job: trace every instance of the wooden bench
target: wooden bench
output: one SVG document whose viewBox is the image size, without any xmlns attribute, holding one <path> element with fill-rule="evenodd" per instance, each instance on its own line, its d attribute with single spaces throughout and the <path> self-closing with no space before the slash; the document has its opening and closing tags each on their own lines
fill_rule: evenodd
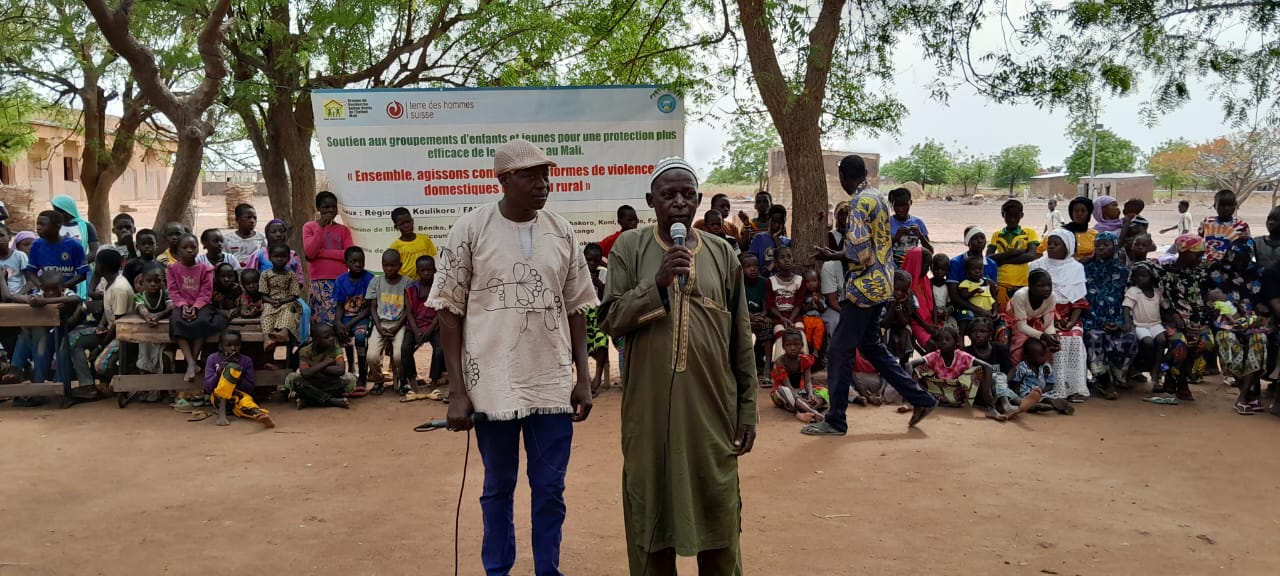
<svg viewBox="0 0 1280 576">
<path fill-rule="evenodd" d="M 196 382 L 190 383 L 185 381 L 182 374 L 170 373 L 172 374 L 152 374 L 120 375 L 112 379 L 111 385 L 113 390 L 118 393 L 128 393 L 159 390 L 172 391 L 202 391 L 204 379 L 203 374 L 199 375 Z M 269 371 L 255 371 L 255 388 L 273 389 L 283 385 L 286 377 L 290 372 L 286 370 L 273 370 Z"/>
<path fill-rule="evenodd" d="M 0 303 L 0 327 L 56 327 L 60 325 L 58 306 L 33 307 L 28 304 L 18 303 Z M 18 397 L 41 396 L 46 397 L 65 396 L 69 389 L 69 381 L 64 383 L 50 382 L 37 384 L 29 382 L 13 384 L 0 384 L 0 397 Z M 11 358 L 14 351 L 9 351 Z"/>
<path fill-rule="evenodd" d="M 116 336 L 121 342 L 155 344 L 169 344 L 174 342 L 169 334 L 169 325 L 168 320 L 159 321 L 154 327 L 150 325 L 139 316 L 129 316 L 116 321 Z M 248 343 L 261 343 L 267 340 L 261 330 L 259 319 L 242 319 L 238 318 L 231 321 L 229 328 L 241 332 L 242 341 Z"/>
</svg>

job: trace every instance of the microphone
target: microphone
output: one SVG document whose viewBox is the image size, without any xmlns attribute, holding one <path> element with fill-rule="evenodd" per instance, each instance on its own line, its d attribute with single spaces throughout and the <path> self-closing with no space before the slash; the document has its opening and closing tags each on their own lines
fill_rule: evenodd
<svg viewBox="0 0 1280 576">
<path fill-rule="evenodd" d="M 448 423 L 447 419 L 433 419 L 414 428 L 416 432 L 423 432 L 448 428 Z M 473 424 L 478 423 L 486 423 L 488 420 L 486 414 L 474 413 L 469 418 Z"/>
<path fill-rule="evenodd" d="M 687 234 L 687 228 L 683 223 L 677 222 L 671 225 L 669 232 L 675 246 L 685 246 L 685 241 Z M 678 284 L 679 288 L 682 292 L 686 289 L 687 279 L 687 274 L 681 274 L 678 278 Z"/>
</svg>

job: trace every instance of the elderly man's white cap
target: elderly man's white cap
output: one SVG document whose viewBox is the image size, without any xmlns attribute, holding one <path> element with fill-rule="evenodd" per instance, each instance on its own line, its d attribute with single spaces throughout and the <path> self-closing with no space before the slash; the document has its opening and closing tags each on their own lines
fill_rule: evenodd
<svg viewBox="0 0 1280 576">
<path fill-rule="evenodd" d="M 650 186 L 665 172 L 675 169 L 680 169 L 688 171 L 693 178 L 696 186 L 698 185 L 698 180 L 694 168 L 682 158 L 678 157 L 669 157 L 660 160 L 654 169 L 649 182 Z"/>
</svg>

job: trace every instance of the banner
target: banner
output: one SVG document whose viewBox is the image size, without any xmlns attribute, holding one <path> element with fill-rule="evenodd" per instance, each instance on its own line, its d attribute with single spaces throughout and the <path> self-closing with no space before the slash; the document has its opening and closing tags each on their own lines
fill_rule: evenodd
<svg viewBox="0 0 1280 576">
<path fill-rule="evenodd" d="M 684 108 L 679 98 L 651 87 L 624 87 L 493 89 L 316 90 L 312 98 L 320 148 L 331 190 L 339 198 L 341 221 L 351 229 L 355 242 L 373 255 L 382 253 L 398 235 L 391 221 L 391 210 L 403 206 L 412 212 L 418 232 L 427 234 L 439 246 L 457 218 L 481 205 L 500 200 L 502 188 L 493 173 L 493 157 L 500 144 L 519 137 L 539 145 L 558 166 L 551 170 L 551 194 L 546 208 L 570 220 L 580 243 L 599 241 L 617 230 L 616 208 L 627 203 L 637 209 L 642 225 L 654 220 L 644 200 L 653 166 L 662 158 L 683 154 Z"/>
</svg>

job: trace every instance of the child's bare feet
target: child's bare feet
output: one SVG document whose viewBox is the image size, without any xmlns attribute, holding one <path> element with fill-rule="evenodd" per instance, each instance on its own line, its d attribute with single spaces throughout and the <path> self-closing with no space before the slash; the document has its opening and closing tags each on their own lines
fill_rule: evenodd
<svg viewBox="0 0 1280 576">
<path fill-rule="evenodd" d="M 194 363 L 192 363 L 187 366 L 184 377 L 184 381 L 191 383 L 195 382 L 196 371 L 196 367 Z"/>
<path fill-rule="evenodd" d="M 1043 396 L 1043 391 L 1039 388 L 1035 388 L 1020 402 L 1019 409 L 1020 412 L 1025 413 L 1031 411 L 1033 407 L 1039 403 Z"/>
<path fill-rule="evenodd" d="M 877 395 L 870 395 L 867 399 L 868 403 L 872 406 L 880 407 L 883 403 L 883 400 L 881 396 Z"/>
<path fill-rule="evenodd" d="M 274 422 L 268 414 L 260 412 L 258 412 L 251 415 L 252 419 L 263 425 L 267 429 L 271 429 L 275 427 Z"/>
<path fill-rule="evenodd" d="M 1063 415 L 1073 415 L 1075 409 L 1067 400 L 1059 398 L 1049 399 L 1049 402 L 1053 409 Z"/>
<path fill-rule="evenodd" d="M 901 405 L 896 408 L 897 413 L 902 414 L 914 411 L 912 407 L 908 405 Z"/>
<path fill-rule="evenodd" d="M 336 397 L 329 399 L 328 404 L 331 406 L 338 407 L 346 409 L 350 408 L 349 402 L 345 398 Z"/>
<path fill-rule="evenodd" d="M 913 428 L 934 411 L 934 407 L 915 407 L 911 418 L 908 423 L 909 428 Z"/>
<path fill-rule="evenodd" d="M 217 415 L 216 426 L 229 426 L 229 421 L 225 414 L 226 413 L 219 412 Z"/>
<path fill-rule="evenodd" d="M 1008 416 L 993 407 L 987 409 L 986 416 L 991 419 L 995 420 L 999 422 L 1004 422 L 1008 420 Z"/>
</svg>

